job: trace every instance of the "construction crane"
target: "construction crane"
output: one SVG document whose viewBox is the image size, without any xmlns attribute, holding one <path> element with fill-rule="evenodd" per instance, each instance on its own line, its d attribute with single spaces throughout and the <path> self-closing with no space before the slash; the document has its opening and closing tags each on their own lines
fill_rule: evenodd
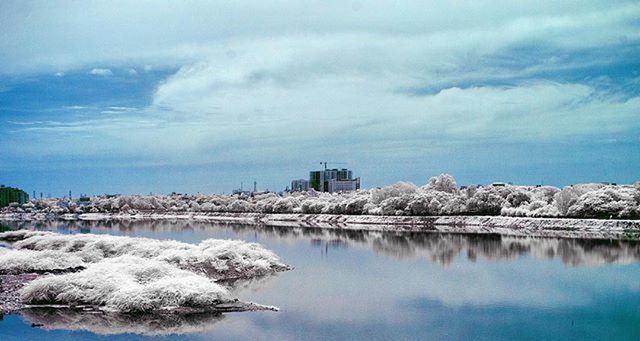
<svg viewBox="0 0 640 341">
<path fill-rule="evenodd" d="M 333 162 L 323 161 L 325 162 L 320 162 L 321 165 L 324 165 L 324 170 L 327 170 L 327 164 L 333 164 L 331 165 L 338 164 L 348 164 L 345 162 Z"/>
</svg>

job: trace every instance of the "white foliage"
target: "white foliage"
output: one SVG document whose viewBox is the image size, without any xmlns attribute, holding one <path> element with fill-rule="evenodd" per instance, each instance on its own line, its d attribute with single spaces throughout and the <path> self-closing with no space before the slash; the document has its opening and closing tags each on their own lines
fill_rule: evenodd
<svg viewBox="0 0 640 341">
<path fill-rule="evenodd" d="M 265 249 L 258 244 L 234 240 L 223 240 L 211 239 L 205 240 L 196 245 L 174 241 L 106 235 L 82 234 L 66 235 L 33 231 L 20 233 L 14 232 L 0 233 L 0 240 L 10 238 L 15 239 L 22 236 L 22 240 L 17 241 L 12 245 L 19 250 L 48 251 L 57 251 L 68 256 L 77 258 L 86 263 L 95 263 L 107 258 L 126 256 L 133 256 L 172 263 L 180 268 L 205 274 L 212 278 L 247 278 L 269 274 L 287 269 L 287 265 L 282 262 L 272 251 Z"/>
<path fill-rule="evenodd" d="M 506 199 L 503 195 L 508 192 L 507 188 L 502 189 L 495 187 L 487 187 L 478 189 L 468 201 L 467 204 L 467 212 L 469 213 L 483 215 L 495 215 L 500 212 L 501 208 L 505 206 Z"/>
<path fill-rule="evenodd" d="M 269 308 L 236 301 L 226 289 L 213 281 L 220 280 L 251 279 L 290 269 L 275 254 L 257 244 L 234 240 L 205 240 L 196 245 L 174 241 L 106 235 L 80 234 L 66 235 L 49 232 L 21 230 L 0 233 L 0 241 L 12 244 L 13 249 L 0 248 L 0 273 L 55 272 L 79 271 L 72 273 L 42 277 L 26 285 L 21 292 L 21 299 L 25 304 L 46 305 L 86 305 L 117 312 L 143 312 L 175 309 L 193 311 L 214 311 L 219 305 L 222 310 L 240 310 Z"/>
<path fill-rule="evenodd" d="M 65 252 L 49 250 L 45 251 L 17 250 L 8 249 L 0 251 L 0 274 L 15 274 L 35 272 L 66 271 L 66 270 L 82 268 L 86 266 L 85 262 L 77 255 L 69 254 Z"/>
<path fill-rule="evenodd" d="M 516 207 L 503 207 L 501 210 L 501 215 L 507 216 L 530 217 L 556 217 L 560 216 L 560 212 L 556 206 L 540 200 L 535 201 Z"/>
<path fill-rule="evenodd" d="M 178 214 L 189 212 L 220 213 L 228 212 L 243 213 L 257 212 L 262 213 L 355 214 L 390 215 L 495 215 L 538 216 L 554 217 L 559 216 L 637 218 L 639 199 L 629 199 L 629 197 L 640 198 L 640 184 L 616 186 L 592 183 L 572 185 L 561 190 L 551 186 L 492 186 L 482 187 L 470 186 L 459 190 L 454 178 L 446 173 L 430 178 L 426 185 L 420 188 L 411 183 L 402 182 L 376 189 L 339 193 L 323 193 L 314 191 L 290 193 L 257 193 L 253 195 L 207 195 L 199 194 L 193 195 L 93 197 L 89 202 L 70 202 L 60 199 L 37 200 L 21 206 L 14 205 L 0 211 L 5 213 L 52 214 L 113 213 L 117 214 L 162 213 L 172 212 Z M 545 208 L 531 204 L 535 202 L 545 202 Z M 587 194 L 589 195 L 578 203 L 578 199 Z M 605 189 L 611 194 L 602 194 Z"/>
<path fill-rule="evenodd" d="M 21 291 L 21 299 L 28 304 L 50 304 L 99 306 L 108 311 L 127 312 L 137 312 L 161 310 L 186 307 L 196 309 L 207 309 L 221 303 L 235 300 L 226 289 L 204 276 L 180 269 L 165 262 L 133 256 L 121 256 L 90 265 L 87 269 L 76 273 L 41 278 L 27 284 Z"/>
<path fill-rule="evenodd" d="M 562 190 L 555 194 L 554 199 L 555 204 L 560 213 L 561 214 L 566 216 L 568 212 L 570 207 L 576 202 L 580 195 L 579 191 L 573 187 L 569 186 L 562 189 Z"/>
<path fill-rule="evenodd" d="M 301 203 L 302 213 L 319 214 L 328 211 L 329 203 L 323 199 L 313 198 L 308 198 Z"/>
<path fill-rule="evenodd" d="M 280 213 L 285 213 L 294 212 L 294 209 L 299 207 L 300 205 L 300 201 L 296 198 L 292 196 L 288 196 L 288 197 L 278 199 L 273 206 L 273 212 Z"/>
<path fill-rule="evenodd" d="M 446 174 L 440 174 L 429 179 L 428 183 L 425 185 L 424 189 L 427 190 L 439 191 L 454 194 L 458 193 L 458 188 L 455 180 L 452 175 Z"/>
<path fill-rule="evenodd" d="M 380 204 L 385 200 L 389 198 L 399 197 L 408 194 L 415 194 L 418 190 L 417 186 L 411 183 L 405 182 L 396 182 L 398 183 L 378 189 L 373 189 L 371 193 L 372 202 L 375 204 Z"/>
<path fill-rule="evenodd" d="M 239 200 L 234 200 L 228 207 L 228 211 L 235 212 L 254 212 L 255 210 L 254 206 L 250 203 L 248 201 L 237 199 Z"/>
<path fill-rule="evenodd" d="M 637 189 L 630 186 L 626 187 L 618 186 L 606 186 L 596 190 L 587 192 L 580 196 L 576 201 L 569 209 L 567 215 L 577 217 L 608 218 L 637 218 L 640 214 L 640 194 Z"/>
</svg>

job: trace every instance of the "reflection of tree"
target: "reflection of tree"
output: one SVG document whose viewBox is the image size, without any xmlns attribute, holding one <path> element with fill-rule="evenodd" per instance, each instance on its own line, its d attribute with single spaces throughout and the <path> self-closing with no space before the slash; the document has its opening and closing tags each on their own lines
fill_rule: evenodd
<svg viewBox="0 0 640 341">
<path fill-rule="evenodd" d="M 35 326 L 40 326 L 46 329 L 85 330 L 97 334 L 105 335 L 131 333 L 152 336 L 159 336 L 175 334 L 179 335 L 183 334 L 200 333 L 212 329 L 217 322 L 223 319 L 224 315 L 217 313 L 178 314 L 179 313 L 141 314 L 140 315 L 97 312 L 89 312 L 78 309 L 60 309 L 30 308 L 19 311 L 21 315 Z"/>
<path fill-rule="evenodd" d="M 128 221 L 74 221 L 66 222 L 54 221 L 38 223 L 37 228 L 48 229 L 111 229 L 125 232 L 140 231 L 173 232 L 188 231 L 232 231 L 239 235 L 255 235 L 259 238 L 282 239 L 289 241 L 300 239 L 307 239 L 313 244 L 332 248 L 350 246 L 367 247 L 378 253 L 401 259 L 425 258 L 444 265 L 449 264 L 462 254 L 468 261 L 476 261 L 479 257 L 490 260 L 510 260 L 522 256 L 528 256 L 545 259 L 559 259 L 565 264 L 573 266 L 613 263 L 627 263 L 640 261 L 640 243 L 631 241 L 580 239 L 534 238 L 528 237 L 503 236 L 495 234 L 450 234 L 430 232 L 371 232 L 348 229 L 323 229 L 315 228 L 221 224 L 199 221 L 173 220 L 132 220 Z M 12 228 L 33 226 L 28 223 L 13 223 Z"/>
<path fill-rule="evenodd" d="M 321 241 L 329 245 L 344 246 L 336 240 L 344 240 L 348 245 L 370 247 L 375 252 L 401 259 L 426 258 L 433 262 L 445 265 L 452 263 L 459 255 L 466 255 L 467 260 L 475 261 L 480 257 L 490 260 L 512 260 L 522 256 L 528 256 L 545 259 L 559 259 L 565 264 L 573 266 L 613 263 L 628 263 L 640 261 L 640 243 L 629 241 L 617 241 L 586 239 L 537 238 L 525 237 L 503 236 L 496 234 L 452 234 L 425 232 L 372 232 L 352 230 L 318 229 L 264 226 L 260 227 L 243 227 L 232 227 L 235 232 L 240 233 L 244 230 L 259 230 L 261 235 L 266 235 L 272 238 L 305 238 L 317 243 Z"/>
<path fill-rule="evenodd" d="M 456 257 L 466 254 L 468 260 L 473 261 L 480 257 L 490 260 L 511 260 L 521 256 L 528 256 L 545 259 L 559 259 L 565 264 L 573 266 L 613 263 L 625 263 L 636 262 L 640 260 L 640 243 L 619 241 L 540 238 L 517 237 L 494 235 L 473 235 L 426 233 L 417 233 L 397 234 L 381 234 L 374 236 L 371 244 L 376 252 L 391 255 L 401 259 L 423 257 L 440 264 L 447 265 L 454 261 Z"/>
</svg>

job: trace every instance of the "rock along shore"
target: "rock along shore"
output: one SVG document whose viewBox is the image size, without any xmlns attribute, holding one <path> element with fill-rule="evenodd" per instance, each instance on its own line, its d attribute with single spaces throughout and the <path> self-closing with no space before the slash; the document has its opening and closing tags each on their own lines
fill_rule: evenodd
<svg viewBox="0 0 640 341">
<path fill-rule="evenodd" d="M 0 214 L 0 221 L 88 220 L 189 220 L 206 221 L 225 224 L 260 225 L 287 227 L 300 227 L 350 230 L 432 232 L 478 234 L 496 234 L 516 236 L 630 240 L 640 240 L 640 220 L 615 220 L 560 218 L 544 218 L 489 216 L 385 216 L 363 215 L 301 214 L 230 213 L 207 213 L 193 212 L 175 213 L 140 212 L 132 214 L 124 213 L 95 213 L 54 215 L 48 214 L 12 213 Z"/>
</svg>

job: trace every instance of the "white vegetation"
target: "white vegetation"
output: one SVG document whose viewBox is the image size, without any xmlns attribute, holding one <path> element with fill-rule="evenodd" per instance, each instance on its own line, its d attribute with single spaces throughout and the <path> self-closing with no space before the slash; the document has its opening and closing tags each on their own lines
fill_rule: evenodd
<svg viewBox="0 0 640 341">
<path fill-rule="evenodd" d="M 0 249 L 0 274 L 11 274 L 30 273 L 34 272 L 38 273 L 47 272 L 66 271 L 83 268 L 87 265 L 78 255 L 69 254 L 65 252 L 49 250 L 45 251 L 15 250 L 4 250 Z"/>
<path fill-rule="evenodd" d="M 32 269 L 41 271 L 80 267 L 86 264 L 99 262 L 105 259 L 124 256 L 133 256 L 170 263 L 180 268 L 203 274 L 215 279 L 229 279 L 249 278 L 271 274 L 280 271 L 288 270 L 288 266 L 281 261 L 277 255 L 257 244 L 234 240 L 223 240 L 211 239 L 205 240 L 196 245 L 169 240 L 161 240 L 120 236 L 87 234 L 64 235 L 51 232 L 19 230 L 10 232 L 0 233 L 0 240 L 14 241 L 13 246 L 16 249 L 0 255 L 0 259 L 11 257 L 13 265 L 0 265 L 0 269 L 6 266 L 12 269 Z"/>
<path fill-rule="evenodd" d="M 120 256 L 89 265 L 85 270 L 79 272 L 41 278 L 29 283 L 22 289 L 21 298 L 25 304 L 85 305 L 99 307 L 105 311 L 128 312 L 137 312 L 190 308 L 197 310 L 206 310 L 222 303 L 235 301 L 228 290 L 204 276 L 180 269 L 165 262 L 133 256 Z"/>
<path fill-rule="evenodd" d="M 635 219 L 640 217 L 640 182 L 630 185 L 581 184 L 561 188 L 546 186 L 473 186 L 459 188 L 451 175 L 443 174 L 430 178 L 422 188 L 405 181 L 381 188 L 342 193 L 319 193 L 314 191 L 278 194 L 272 193 L 252 195 L 196 195 L 92 197 L 87 202 L 69 202 L 62 199 L 36 200 L 22 206 L 5 208 L 4 213 L 35 213 L 59 215 L 69 213 L 75 214 L 92 213 L 130 214 L 141 213 L 194 213 L 239 212 L 333 214 L 406 215 L 496 215 L 538 217 L 627 218 Z"/>
<path fill-rule="evenodd" d="M 205 240 L 196 245 L 167 240 L 105 235 L 84 234 L 64 235 L 51 232 L 20 230 L 0 233 L 0 241 L 11 244 L 12 249 L 0 248 L 0 274 L 7 273 L 15 274 L 34 272 L 47 273 L 76 272 L 42 277 L 26 285 L 21 292 L 22 303 L 36 305 L 93 306 L 105 311 L 126 312 L 135 312 L 164 310 L 197 311 L 230 311 L 268 309 L 272 308 L 241 302 L 231 296 L 228 290 L 215 281 L 230 281 L 238 279 L 251 279 L 290 269 L 275 254 L 257 244 L 234 240 Z"/>
</svg>

